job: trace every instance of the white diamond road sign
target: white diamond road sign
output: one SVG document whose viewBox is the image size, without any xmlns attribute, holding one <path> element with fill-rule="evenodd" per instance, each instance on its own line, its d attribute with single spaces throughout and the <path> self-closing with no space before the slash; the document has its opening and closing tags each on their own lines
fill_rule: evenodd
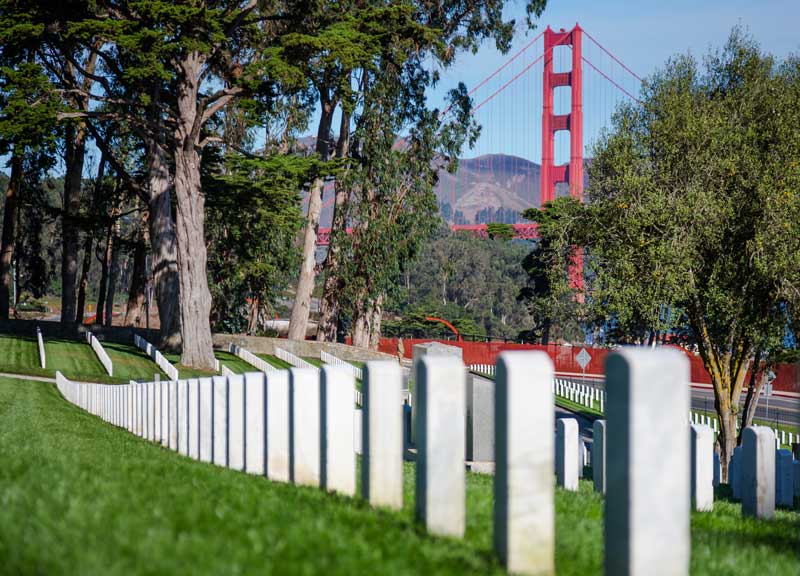
<svg viewBox="0 0 800 576">
<path fill-rule="evenodd" d="M 583 371 L 591 360 L 591 356 L 586 350 L 585 348 L 582 348 L 580 352 L 577 354 L 576 359 L 580 366 Z"/>
</svg>

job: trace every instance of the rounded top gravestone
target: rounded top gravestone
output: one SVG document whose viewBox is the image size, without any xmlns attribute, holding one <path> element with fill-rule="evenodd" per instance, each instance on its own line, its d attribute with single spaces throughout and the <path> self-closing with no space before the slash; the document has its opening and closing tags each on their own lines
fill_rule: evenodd
<svg viewBox="0 0 800 576">
<path fill-rule="evenodd" d="M 428 343 L 414 344 L 412 351 L 414 363 L 423 356 L 456 356 L 459 358 L 463 358 L 463 351 L 460 347 L 443 344 L 439 342 L 426 342 Z"/>
</svg>

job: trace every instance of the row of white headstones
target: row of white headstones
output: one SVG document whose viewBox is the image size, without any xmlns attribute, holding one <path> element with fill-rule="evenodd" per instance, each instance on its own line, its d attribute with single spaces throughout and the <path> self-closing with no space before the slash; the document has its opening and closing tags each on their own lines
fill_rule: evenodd
<svg viewBox="0 0 800 576">
<path fill-rule="evenodd" d="M 196 459 L 284 481 L 354 496 L 356 490 L 352 374 L 335 366 L 324 366 L 319 373 L 306 368 L 210 378 L 112 386 L 72 383 L 58 373 L 58 389 L 70 401 L 116 425 Z M 608 414 L 604 426 L 602 463 L 605 492 L 605 569 L 608 574 L 687 574 L 689 569 L 692 448 L 690 429 L 686 417 L 689 406 L 689 365 L 684 355 L 673 351 L 629 348 L 612 354 L 607 361 Z M 555 518 L 553 473 L 566 466 L 566 458 L 554 458 L 553 364 L 542 352 L 505 352 L 498 358 L 495 397 L 494 545 L 498 555 L 512 573 L 554 574 Z M 466 369 L 459 358 L 446 356 L 424 356 L 415 363 L 416 401 L 416 516 L 432 534 L 462 537 L 465 527 L 465 449 Z M 403 429 L 401 405 L 402 372 L 397 362 L 367 362 L 363 381 L 362 496 L 374 506 L 401 508 L 403 492 Z M 772 430 L 755 428 L 746 430 L 741 464 L 743 513 L 767 517 L 775 499 L 765 487 L 774 480 Z"/>
</svg>

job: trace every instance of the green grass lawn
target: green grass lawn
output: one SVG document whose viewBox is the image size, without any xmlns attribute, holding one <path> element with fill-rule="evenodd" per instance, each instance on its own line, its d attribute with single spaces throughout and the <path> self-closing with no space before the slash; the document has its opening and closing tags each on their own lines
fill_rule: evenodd
<svg viewBox="0 0 800 576">
<path fill-rule="evenodd" d="M 157 364 L 150 359 L 146 354 L 134 346 L 108 342 L 103 342 L 102 344 L 112 361 L 114 374 L 115 377 L 127 381 L 133 380 L 142 381 L 150 381 L 154 380 L 157 373 L 160 379 L 165 379 L 166 375 L 161 371 Z"/>
<path fill-rule="evenodd" d="M 180 363 L 181 354 L 177 353 L 165 352 L 162 351 L 162 355 L 172 364 L 178 369 L 178 374 L 180 379 L 207 377 L 218 375 L 217 372 L 201 370 L 185 366 Z M 216 350 L 215 352 L 215 358 L 216 356 Z"/>
<path fill-rule="evenodd" d="M 51 384 L 0 378 L 0 538 L 0 567 L 7 574 L 270 574 L 486 574 L 503 572 L 492 554 L 492 476 L 467 474 L 467 530 L 464 540 L 433 538 L 413 521 L 414 469 L 412 463 L 405 466 L 405 506 L 401 512 L 373 511 L 361 500 L 328 495 L 322 491 L 269 482 L 265 479 L 192 461 L 117 429 L 65 402 Z M 778 510 L 775 521 L 763 522 L 742 519 L 739 504 L 719 500 L 712 514 L 692 514 L 692 574 L 727 575 L 796 575 L 799 560 L 797 544 L 800 513 Z M 586 481 L 577 494 L 556 490 L 557 574 L 592 575 L 602 573 L 602 500 Z"/>
<path fill-rule="evenodd" d="M 45 349 L 47 366 L 44 370 L 40 368 L 37 343 L 35 339 L 16 336 L 5 336 L 0 336 L 0 372 L 16 373 L 49 377 L 54 377 L 57 370 L 72 380 L 114 383 L 126 383 L 132 379 L 152 379 L 153 375 L 161 372 L 156 364 L 134 346 L 106 342 L 102 343 L 114 366 L 114 378 L 109 377 L 90 345 L 83 341 L 73 340 L 45 339 Z"/>
<path fill-rule="evenodd" d="M 215 351 L 215 357 L 220 360 L 221 364 L 225 365 L 235 373 L 238 374 L 242 374 L 250 372 L 258 372 L 259 370 L 253 366 L 237 356 L 228 352 L 220 351 Z"/>
<path fill-rule="evenodd" d="M 264 360 L 273 366 L 280 369 L 287 369 L 292 368 L 292 365 L 280 359 L 273 355 L 267 354 L 257 353 L 256 356 Z"/>
<path fill-rule="evenodd" d="M 0 335 L 0 353 L 2 356 L 0 363 L 0 372 L 27 374 L 46 376 L 50 376 L 52 371 L 40 369 L 38 346 L 36 339 L 31 337 L 21 337 L 5 335 Z"/>
<path fill-rule="evenodd" d="M 124 378 L 115 375 L 113 379 L 108 375 L 91 346 L 84 341 L 46 339 L 45 344 L 47 368 L 53 371 L 59 371 L 69 379 L 94 382 L 127 382 Z"/>
<path fill-rule="evenodd" d="M 310 364 L 319 368 L 326 364 L 321 360 L 322 359 L 311 357 L 303 357 L 302 359 L 309 363 Z"/>
</svg>

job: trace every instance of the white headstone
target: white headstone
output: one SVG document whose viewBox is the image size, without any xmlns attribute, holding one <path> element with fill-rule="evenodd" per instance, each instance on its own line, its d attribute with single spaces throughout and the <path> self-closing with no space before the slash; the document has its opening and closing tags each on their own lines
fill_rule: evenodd
<svg viewBox="0 0 800 576">
<path fill-rule="evenodd" d="M 292 483 L 317 487 L 320 481 L 320 392 L 317 371 L 309 368 L 291 368 L 290 373 L 290 476 Z"/>
<path fill-rule="evenodd" d="M 225 377 L 212 377 L 213 387 L 213 406 L 212 410 L 213 430 L 213 445 L 212 462 L 217 465 L 223 467 L 227 467 L 228 463 L 228 379 Z"/>
<path fill-rule="evenodd" d="M 188 456 L 199 461 L 199 412 L 200 408 L 199 397 L 199 379 L 191 379 L 187 381 L 188 393 L 188 421 L 189 423 Z"/>
<path fill-rule="evenodd" d="M 322 489 L 348 495 L 354 495 L 356 490 L 356 462 L 354 444 L 353 415 L 355 393 L 354 377 L 352 373 L 338 366 L 324 365 L 320 371 L 320 485 Z"/>
<path fill-rule="evenodd" d="M 178 451 L 178 430 L 179 426 L 178 417 L 178 381 L 173 380 L 168 382 L 168 402 L 169 406 L 168 423 L 168 432 L 169 436 L 168 447 L 174 451 Z"/>
<path fill-rule="evenodd" d="M 729 482 L 732 492 L 732 497 L 736 500 L 741 500 L 741 470 L 742 446 L 735 446 L 729 465 Z"/>
<path fill-rule="evenodd" d="M 265 465 L 265 374 L 261 372 L 252 372 L 244 375 L 245 381 L 245 405 L 246 415 L 245 419 L 246 425 L 245 435 L 246 457 L 246 472 L 263 476 L 266 470 Z"/>
<path fill-rule="evenodd" d="M 701 511 L 712 511 L 714 504 L 714 487 L 713 482 L 714 466 L 713 430 L 708 425 L 692 425 L 691 430 L 691 494 L 695 509 Z"/>
<path fill-rule="evenodd" d="M 353 412 L 353 426 L 354 450 L 357 455 L 363 455 L 363 413 L 361 408 L 355 408 Z"/>
<path fill-rule="evenodd" d="M 160 442 L 162 438 L 162 395 L 161 391 L 162 387 L 162 382 L 155 382 L 153 387 L 154 407 L 153 427 L 154 431 L 153 436 L 153 441 Z"/>
<path fill-rule="evenodd" d="M 137 385 L 137 430 L 136 434 L 141 437 L 144 437 L 146 430 L 146 384 L 141 383 Z"/>
<path fill-rule="evenodd" d="M 793 473 L 792 464 L 793 466 L 792 453 L 788 450 L 782 449 L 775 452 L 775 468 L 776 506 L 792 507 L 794 498 Z"/>
<path fill-rule="evenodd" d="M 151 441 L 155 440 L 155 409 L 156 403 L 155 399 L 156 393 L 156 383 L 149 383 L 146 385 L 147 401 L 147 439 Z"/>
<path fill-rule="evenodd" d="M 228 412 L 228 468 L 243 471 L 245 467 L 245 400 L 244 375 L 239 374 L 228 377 L 228 402 L 227 406 Z"/>
<path fill-rule="evenodd" d="M 561 418 L 556 420 L 556 473 L 558 486 L 573 491 L 577 491 L 579 486 L 579 437 L 577 420 L 573 418 Z"/>
<path fill-rule="evenodd" d="M 383 506 L 401 510 L 403 501 L 403 452 L 401 395 L 402 381 L 402 369 L 398 363 L 391 361 L 372 361 L 366 363 L 362 385 L 363 389 L 362 459 L 362 496 L 374 506 Z"/>
<path fill-rule="evenodd" d="M 134 418 L 135 394 L 136 386 L 134 382 L 126 386 L 127 396 L 127 401 L 126 410 L 127 414 L 126 421 L 126 429 L 133 434 L 135 428 L 134 423 Z"/>
<path fill-rule="evenodd" d="M 211 462 L 213 450 L 213 378 L 201 378 L 199 381 L 199 459 L 204 462 Z"/>
<path fill-rule="evenodd" d="M 608 395 L 607 414 L 607 458 L 604 532 L 605 536 L 605 574 L 659 576 L 688 574 L 690 557 L 690 432 L 686 416 L 690 405 L 690 370 L 688 358 L 683 352 L 670 349 L 625 348 L 608 356 L 606 363 L 606 378 Z"/>
<path fill-rule="evenodd" d="M 593 481 L 595 491 L 605 493 L 606 487 L 606 450 L 605 446 L 606 440 L 606 420 L 596 420 L 593 425 L 592 461 Z"/>
<path fill-rule="evenodd" d="M 770 519 L 774 517 L 775 505 L 775 440 L 774 433 L 769 427 L 746 427 L 742 434 L 741 490 L 742 512 L 743 516 L 753 516 L 757 518 Z"/>
<path fill-rule="evenodd" d="M 416 435 L 418 452 L 416 470 L 416 515 L 426 526 L 429 532 L 436 535 L 462 536 L 465 528 L 465 444 L 466 374 L 462 361 L 456 356 L 425 355 L 415 363 L 416 398 L 417 402 Z"/>
<path fill-rule="evenodd" d="M 426 356 L 449 356 L 463 359 L 463 350 L 461 347 L 448 345 L 437 342 L 427 342 L 418 344 L 412 345 L 412 354 L 414 369 L 416 373 L 416 365 L 419 360 Z M 417 395 L 412 395 L 410 400 L 411 412 L 411 442 L 415 444 L 417 440 L 415 436 L 417 427 L 416 423 L 417 411 Z"/>
<path fill-rule="evenodd" d="M 289 482 L 289 466 L 290 460 L 289 451 L 290 425 L 289 408 L 289 373 L 285 370 L 267 372 L 266 377 L 267 405 L 266 428 L 267 456 L 267 475 L 271 480 Z"/>
<path fill-rule="evenodd" d="M 800 507 L 800 461 L 793 461 L 793 477 L 794 493 L 794 497 L 798 507 Z"/>
<path fill-rule="evenodd" d="M 170 382 L 161 382 L 160 395 L 161 393 L 161 442 L 162 446 L 167 447 L 169 446 L 169 436 L 170 426 L 169 422 L 170 406 L 170 395 L 169 397 Z"/>
<path fill-rule="evenodd" d="M 189 397 L 188 393 L 189 389 L 187 380 L 178 380 L 177 403 L 178 425 L 178 452 L 184 455 L 188 455 L 189 451 Z"/>
<path fill-rule="evenodd" d="M 552 380 L 554 371 L 551 359 L 544 352 L 504 352 L 499 356 L 497 364 L 494 411 L 496 462 L 494 484 L 494 548 L 510 573 L 554 575 L 555 527 L 554 492 L 552 477 L 553 464 L 553 392 L 549 384 Z"/>
</svg>

